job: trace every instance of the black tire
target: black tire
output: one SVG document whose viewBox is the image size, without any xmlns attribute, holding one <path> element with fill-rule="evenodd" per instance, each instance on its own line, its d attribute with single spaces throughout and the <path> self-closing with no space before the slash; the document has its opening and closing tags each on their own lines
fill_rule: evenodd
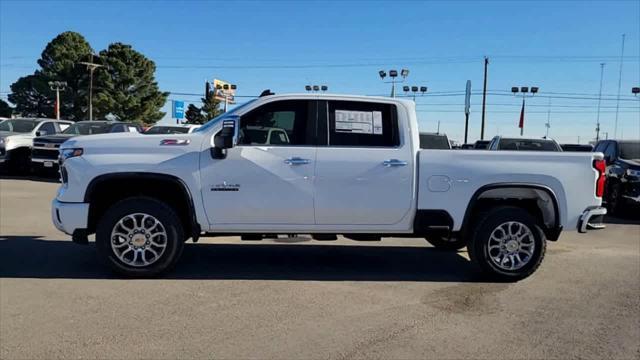
<svg viewBox="0 0 640 360">
<path fill-rule="evenodd" d="M 607 195 L 606 202 L 606 206 L 610 214 L 614 215 L 618 215 L 622 212 L 622 208 L 620 199 L 621 195 L 621 188 L 620 184 L 616 182 L 616 183 L 611 184 L 608 190 Z"/>
<path fill-rule="evenodd" d="M 452 251 L 456 251 L 463 248 L 467 245 L 467 241 L 462 238 L 451 238 L 443 237 L 434 236 L 430 237 L 425 238 L 430 244 L 436 248 L 441 250 Z"/>
<path fill-rule="evenodd" d="M 537 270 L 541 263 L 545 255 L 546 249 L 546 238 L 538 222 L 532 215 L 522 208 L 509 206 L 504 206 L 491 209 L 480 218 L 475 224 L 468 246 L 468 253 L 470 258 L 473 263 L 494 280 L 511 282 L 520 280 L 529 276 Z M 528 261 L 520 268 L 513 270 L 504 269 L 496 264 L 489 254 L 489 243 L 491 235 L 498 227 L 507 222 L 516 222 L 525 225 L 530 231 L 534 248 Z"/>
<path fill-rule="evenodd" d="M 178 216 L 171 207 L 160 201 L 146 197 L 133 197 L 122 200 L 110 207 L 103 215 L 97 224 L 96 233 L 96 244 L 99 256 L 118 274 L 128 277 L 148 278 L 157 276 L 172 269 L 177 262 L 183 250 L 184 238 L 184 232 Z M 155 217 L 164 229 L 166 234 L 165 250 L 153 263 L 146 266 L 132 266 L 119 259 L 112 247 L 112 240 L 111 235 L 114 228 L 119 221 L 126 216 L 134 213 L 142 213 Z"/>
<path fill-rule="evenodd" d="M 12 175 L 27 175 L 30 171 L 30 150 L 27 148 L 19 148 L 13 150 L 8 161 L 7 168 L 8 173 Z"/>
</svg>

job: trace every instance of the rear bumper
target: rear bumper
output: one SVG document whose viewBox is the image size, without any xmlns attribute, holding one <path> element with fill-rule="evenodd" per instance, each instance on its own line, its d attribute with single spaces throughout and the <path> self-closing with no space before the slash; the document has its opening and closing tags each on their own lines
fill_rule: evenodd
<svg viewBox="0 0 640 360">
<path fill-rule="evenodd" d="M 607 209 L 603 207 L 599 206 L 594 206 L 586 209 L 582 214 L 579 220 L 578 225 L 578 232 L 585 233 L 589 230 L 596 229 L 601 229 L 606 226 L 600 222 L 591 222 L 596 218 L 600 219 L 600 218 L 607 213 Z"/>
<path fill-rule="evenodd" d="M 87 228 L 89 205 L 88 203 L 73 203 L 61 202 L 55 199 L 52 202 L 51 214 L 53 223 L 57 229 L 72 236 L 76 230 L 83 230 Z"/>
</svg>

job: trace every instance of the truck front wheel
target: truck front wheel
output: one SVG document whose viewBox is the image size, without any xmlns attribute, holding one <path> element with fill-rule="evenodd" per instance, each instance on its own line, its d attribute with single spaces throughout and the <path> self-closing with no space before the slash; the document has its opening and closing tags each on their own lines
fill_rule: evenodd
<svg viewBox="0 0 640 360">
<path fill-rule="evenodd" d="M 482 271 L 498 280 L 507 281 L 516 281 L 527 277 L 537 270 L 543 259 L 546 251 L 546 240 L 543 232 L 535 218 L 522 208 L 507 206 L 494 208 L 488 212 L 477 222 L 468 245 L 468 253 L 470 258 Z"/>
<path fill-rule="evenodd" d="M 132 197 L 121 201 L 110 207 L 103 215 L 98 223 L 96 231 L 96 244 L 99 255 L 118 274 L 129 277 L 153 277 L 171 269 L 177 261 L 183 250 L 183 230 L 177 215 L 169 206 L 162 202 L 151 198 L 143 197 Z"/>
</svg>

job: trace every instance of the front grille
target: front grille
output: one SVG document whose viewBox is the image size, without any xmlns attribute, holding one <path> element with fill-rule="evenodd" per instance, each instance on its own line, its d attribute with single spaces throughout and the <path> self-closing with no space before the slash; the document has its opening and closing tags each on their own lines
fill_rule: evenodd
<svg viewBox="0 0 640 360">
<path fill-rule="evenodd" d="M 59 155 L 59 150 L 57 149 L 47 149 L 35 148 L 35 146 L 32 150 L 32 158 L 37 159 L 57 160 Z"/>
</svg>

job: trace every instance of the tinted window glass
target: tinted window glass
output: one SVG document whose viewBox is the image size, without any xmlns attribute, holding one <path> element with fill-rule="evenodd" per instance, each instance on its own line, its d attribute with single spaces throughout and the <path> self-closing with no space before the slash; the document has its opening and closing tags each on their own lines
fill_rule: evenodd
<svg viewBox="0 0 640 360">
<path fill-rule="evenodd" d="M 76 123 L 67 128 L 63 133 L 65 134 L 82 135 L 98 134 L 105 133 L 109 131 L 110 125 L 106 123 L 94 122 L 84 122 L 80 123 Z"/>
<path fill-rule="evenodd" d="M 240 128 L 238 134 L 238 143 L 241 145 L 277 145 L 281 146 L 292 145 L 314 145 L 314 136 L 313 117 L 309 112 L 309 102 L 305 100 L 292 100 L 290 101 L 279 101 L 266 104 L 254 110 L 243 116 L 240 120 Z M 274 133 L 282 135 L 274 137 Z M 275 139 L 275 143 L 270 141 Z"/>
<path fill-rule="evenodd" d="M 431 134 L 420 134 L 420 149 L 450 149 L 450 145 L 448 139 L 445 135 Z"/>
<path fill-rule="evenodd" d="M 620 152 L 620 157 L 624 159 L 633 159 L 635 160 L 640 159 L 640 142 L 619 142 Z"/>
<path fill-rule="evenodd" d="M 499 150 L 509 150 L 532 151 L 562 151 L 558 147 L 555 142 L 548 140 L 526 139 L 508 139 L 502 138 L 499 143 Z"/>
<path fill-rule="evenodd" d="M 607 142 L 605 141 L 599 141 L 594 149 L 594 152 L 604 152 L 605 148 L 606 148 Z"/>
<path fill-rule="evenodd" d="M 46 132 L 47 135 L 55 134 L 56 133 L 56 129 L 55 128 L 54 123 L 48 122 L 46 122 L 37 130 Z"/>
<path fill-rule="evenodd" d="M 115 125 L 114 125 L 111 130 L 112 133 L 119 132 L 128 132 L 128 128 L 125 125 L 119 124 Z"/>
<path fill-rule="evenodd" d="M 613 160 L 616 158 L 616 154 L 617 146 L 615 142 L 611 141 L 610 141 L 608 146 L 607 147 L 604 152 L 604 155 L 609 157 L 612 161 Z"/>
<path fill-rule="evenodd" d="M 27 133 L 32 131 L 40 121 L 35 120 L 31 120 L 13 119 L 11 120 L 7 120 L 0 122 L 0 131 L 16 132 L 21 133 Z"/>
<path fill-rule="evenodd" d="M 342 101 L 330 101 L 328 106 L 329 126 L 329 146 L 336 146 L 388 147 L 394 147 L 400 145 L 396 105 L 364 102 Z"/>
<path fill-rule="evenodd" d="M 188 133 L 189 129 L 188 127 L 165 126 L 164 126 L 154 126 L 146 131 L 145 133 L 148 134 L 171 134 Z"/>
</svg>

